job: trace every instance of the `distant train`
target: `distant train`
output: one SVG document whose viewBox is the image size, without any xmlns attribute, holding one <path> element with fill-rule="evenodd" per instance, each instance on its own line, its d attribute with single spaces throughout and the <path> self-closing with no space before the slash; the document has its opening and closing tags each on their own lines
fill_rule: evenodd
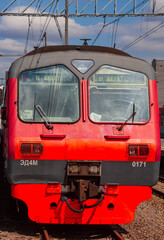
<svg viewBox="0 0 164 240">
<path fill-rule="evenodd" d="M 49 47 L 38 48 L 13 62 L 9 70 L 6 85 L 5 103 L 2 109 L 3 141 L 3 151 L 5 158 L 6 175 L 11 185 L 11 191 L 12 197 L 22 201 L 27 205 L 29 219 L 39 223 L 64 224 L 121 224 L 128 223 L 133 220 L 136 207 L 142 202 L 151 198 L 152 186 L 156 184 L 159 176 L 160 158 L 161 151 L 160 146 L 159 115 L 156 79 L 154 71 L 150 64 L 140 59 L 135 58 L 119 50 L 105 47 L 85 46 L 47 46 Z"/>
</svg>

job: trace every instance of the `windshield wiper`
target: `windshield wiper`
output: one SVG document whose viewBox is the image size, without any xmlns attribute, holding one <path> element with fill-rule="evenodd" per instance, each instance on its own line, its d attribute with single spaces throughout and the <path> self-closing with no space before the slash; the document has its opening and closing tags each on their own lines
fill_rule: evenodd
<svg viewBox="0 0 164 240">
<path fill-rule="evenodd" d="M 35 107 L 39 114 L 41 116 L 45 123 L 45 125 L 47 128 L 48 129 L 53 129 L 53 125 L 52 124 L 49 120 L 46 114 L 40 105 L 36 105 Z"/>
<path fill-rule="evenodd" d="M 132 124 L 134 121 L 134 117 L 136 113 L 135 110 L 135 103 L 133 103 L 133 112 L 128 119 L 126 119 L 124 123 L 120 124 L 122 125 L 117 128 L 119 132 L 120 131 L 123 129 L 124 125 L 126 125 L 126 124 L 132 117 Z"/>
</svg>

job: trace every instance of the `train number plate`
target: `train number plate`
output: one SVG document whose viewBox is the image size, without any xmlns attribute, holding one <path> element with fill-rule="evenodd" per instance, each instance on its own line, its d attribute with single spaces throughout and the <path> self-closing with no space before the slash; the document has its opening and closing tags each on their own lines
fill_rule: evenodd
<svg viewBox="0 0 164 240">
<path fill-rule="evenodd" d="M 20 165 L 23 166 L 29 166 L 27 167 L 32 166 L 38 166 L 38 160 L 29 160 L 25 159 L 27 160 L 20 160 Z"/>
<path fill-rule="evenodd" d="M 146 162 L 138 161 L 133 161 L 132 163 L 132 167 L 137 168 L 146 167 Z"/>
</svg>

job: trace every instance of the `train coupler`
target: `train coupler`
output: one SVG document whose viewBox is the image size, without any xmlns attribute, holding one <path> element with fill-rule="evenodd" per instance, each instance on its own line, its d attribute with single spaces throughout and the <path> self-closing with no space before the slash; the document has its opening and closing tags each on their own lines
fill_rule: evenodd
<svg viewBox="0 0 164 240">
<path fill-rule="evenodd" d="M 92 198 L 99 198 L 99 193 L 100 189 L 99 188 L 100 184 L 101 170 L 101 162 L 85 161 L 69 161 L 67 165 L 67 182 L 68 190 L 67 192 L 71 194 L 72 198 L 75 198 L 79 200 L 79 202 L 82 202 Z"/>
</svg>

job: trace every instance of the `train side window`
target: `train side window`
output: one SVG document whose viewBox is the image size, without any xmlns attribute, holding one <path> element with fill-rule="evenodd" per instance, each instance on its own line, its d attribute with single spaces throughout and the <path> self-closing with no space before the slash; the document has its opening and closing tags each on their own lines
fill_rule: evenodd
<svg viewBox="0 0 164 240">
<path fill-rule="evenodd" d="M 19 116 L 21 120 L 29 122 L 40 122 L 44 121 L 37 111 L 36 107 L 38 104 L 45 113 L 50 121 L 53 122 L 65 123 L 67 122 L 71 123 L 76 122 L 79 118 L 79 97 L 79 80 L 69 69 L 62 65 L 53 66 L 37 69 L 27 71 L 20 74 L 19 79 Z"/>
<path fill-rule="evenodd" d="M 89 82 L 89 105 L 90 119 L 95 122 L 123 122 L 127 120 L 134 110 L 137 114 L 132 118 L 129 119 L 128 123 L 146 123 L 149 119 L 149 106 L 148 83 L 148 78 L 144 74 L 136 72 L 118 68 L 104 65 L 95 73 L 90 77 Z"/>
</svg>

